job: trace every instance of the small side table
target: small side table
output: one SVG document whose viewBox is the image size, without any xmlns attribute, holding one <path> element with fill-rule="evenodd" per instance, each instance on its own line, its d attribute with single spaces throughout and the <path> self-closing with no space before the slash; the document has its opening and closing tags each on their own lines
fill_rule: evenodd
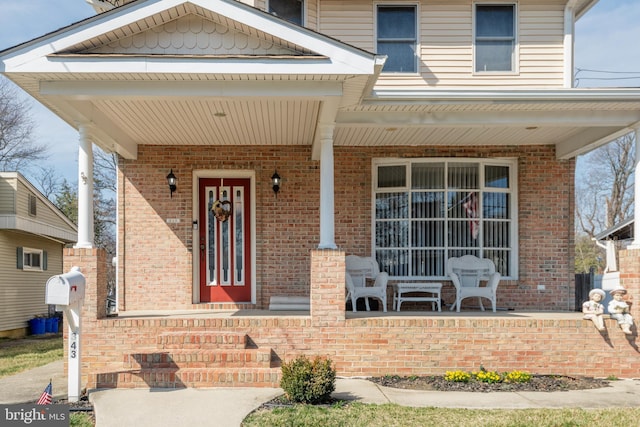
<svg viewBox="0 0 640 427">
<path fill-rule="evenodd" d="M 432 310 L 435 310 L 434 303 L 437 303 L 438 311 L 441 312 L 441 293 L 442 283 L 406 282 L 408 283 L 397 283 L 393 284 L 394 293 L 393 300 L 393 308 L 399 312 L 401 304 L 405 301 L 422 302 L 431 302 Z M 416 296 L 402 296 L 407 293 L 417 293 L 428 294 L 430 295 Z"/>
</svg>

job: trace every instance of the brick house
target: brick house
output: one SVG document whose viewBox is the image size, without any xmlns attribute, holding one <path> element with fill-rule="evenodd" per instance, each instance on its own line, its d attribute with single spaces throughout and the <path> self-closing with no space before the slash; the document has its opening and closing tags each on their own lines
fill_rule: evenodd
<svg viewBox="0 0 640 427">
<path fill-rule="evenodd" d="M 439 374 L 449 369 L 523 369 L 538 373 L 631 377 L 640 369 L 634 336 L 627 339 L 610 320 L 606 338 L 574 311 L 573 255 L 574 157 L 639 127 L 640 89 L 578 89 L 573 87 L 573 25 L 596 0 L 442 1 L 327 1 L 141 0 L 116 3 L 92 0 L 98 15 L 0 53 L 3 74 L 79 130 L 79 221 L 77 246 L 66 253 L 65 266 L 80 265 L 89 280 L 82 339 L 83 378 L 88 387 L 190 386 L 278 384 L 279 362 L 304 353 L 330 355 L 341 375 Z M 416 305 L 400 313 L 345 312 L 344 254 L 373 255 L 394 281 L 410 278 L 444 282 L 443 301 L 451 304 L 453 292 L 444 275 L 447 257 L 470 253 L 493 259 L 503 277 L 498 294 L 499 314 L 476 311 L 434 313 Z M 118 175 L 117 317 L 105 317 L 104 253 L 93 247 L 91 216 L 92 143 L 120 156 Z M 622 281 L 634 297 L 640 292 L 639 254 L 633 249 L 621 258 Z M 290 313 L 267 310 L 273 296 L 309 297 L 310 311 Z M 216 206 L 231 215 L 220 222 L 211 211 Z M 274 175 L 281 176 L 278 193 L 273 190 Z M 177 178 L 174 189 L 168 188 L 168 176 Z"/>
</svg>

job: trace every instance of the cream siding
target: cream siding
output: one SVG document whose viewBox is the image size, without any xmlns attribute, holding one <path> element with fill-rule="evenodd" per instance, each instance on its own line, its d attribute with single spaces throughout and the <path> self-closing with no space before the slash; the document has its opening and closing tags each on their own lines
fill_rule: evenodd
<svg viewBox="0 0 640 427">
<path fill-rule="evenodd" d="M 369 0 L 358 0 L 347 2 L 331 0 L 329 1 L 320 1 L 318 14 L 319 18 L 319 32 L 360 48 L 371 52 L 375 52 L 374 28 L 374 4 Z"/>
<path fill-rule="evenodd" d="M 36 216 L 30 215 L 28 210 L 29 204 L 29 194 L 36 194 L 30 190 L 29 187 L 18 181 L 18 188 L 16 200 L 17 204 L 17 216 L 20 217 L 29 219 L 48 226 L 66 230 L 70 230 L 68 223 L 56 212 L 54 211 L 48 206 L 36 195 Z"/>
<path fill-rule="evenodd" d="M 187 54 L 203 55 L 215 53 L 217 55 L 290 55 L 298 53 L 291 49 L 279 46 L 272 40 L 250 37 L 245 33 L 194 15 L 189 15 L 136 34 L 113 41 L 105 45 L 94 48 L 88 53 L 113 54 L 153 54 L 158 55 L 165 54 L 174 55 Z"/>
<path fill-rule="evenodd" d="M 318 27 L 318 0 L 310 0 L 305 2 L 305 18 L 304 22 L 306 27 L 315 31 L 317 31 Z"/>
<path fill-rule="evenodd" d="M 27 327 L 29 319 L 48 312 L 48 307 L 45 303 L 45 283 L 53 275 L 62 273 L 63 264 L 62 259 L 62 245 L 51 240 L 23 233 L 4 230 L 0 230 L 0 331 L 4 331 Z M 17 269 L 17 250 L 19 246 L 47 251 L 47 271 L 32 271 Z"/>
<path fill-rule="evenodd" d="M 7 214 L 16 214 L 16 190 L 17 180 L 0 179 L 0 215 Z"/>
<path fill-rule="evenodd" d="M 433 0 L 418 2 L 418 18 L 420 62 L 420 73 L 412 75 L 382 74 L 376 88 L 395 87 L 415 88 L 434 87 L 474 87 L 479 86 L 508 87 L 563 87 L 564 0 L 549 0 L 545 1 L 521 0 L 517 2 L 517 34 L 516 73 L 473 74 L 473 2 L 469 0 Z M 375 53 L 375 4 L 416 4 L 410 1 L 375 2 L 368 0 L 345 2 L 332 0 L 319 2 L 319 31 L 344 42 Z"/>
</svg>

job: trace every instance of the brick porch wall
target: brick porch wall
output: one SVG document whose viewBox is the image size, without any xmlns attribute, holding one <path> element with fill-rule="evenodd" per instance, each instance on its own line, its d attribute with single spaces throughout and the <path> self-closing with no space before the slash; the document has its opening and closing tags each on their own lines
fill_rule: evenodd
<svg viewBox="0 0 640 427">
<path fill-rule="evenodd" d="M 605 319 L 607 333 L 600 334 L 589 321 L 581 319 L 581 313 L 572 313 L 570 318 L 540 319 L 519 316 L 493 317 L 489 312 L 475 317 L 435 316 L 395 317 L 391 316 L 354 319 L 344 319 L 344 300 L 340 292 L 344 268 L 341 251 L 310 251 L 312 270 L 322 269 L 321 279 L 311 281 L 312 316 L 260 316 L 217 318 L 172 317 L 166 318 L 102 318 L 106 284 L 99 267 L 104 259 L 104 252 L 93 250 L 70 250 L 65 261 L 65 271 L 73 265 L 80 265 L 87 278 L 87 295 L 83 319 L 82 352 L 82 382 L 90 388 L 95 387 L 95 374 L 125 372 L 130 369 L 125 362 L 133 354 L 156 353 L 159 334 L 174 332 L 188 336 L 212 333 L 246 334 L 257 348 L 272 350 L 272 359 L 288 361 L 300 354 L 329 356 L 334 361 L 339 375 L 347 376 L 412 375 L 439 375 L 448 370 L 476 370 L 481 366 L 497 371 L 524 370 L 537 374 L 557 374 L 605 377 L 612 375 L 623 378 L 637 378 L 640 368 L 636 335 L 626 337 L 613 319 Z M 624 272 L 625 285 L 634 296 L 638 296 L 639 270 Z M 633 262 L 639 266 L 640 252 L 634 251 Z M 185 367 L 176 365 L 177 372 Z"/>
<path fill-rule="evenodd" d="M 256 175 L 257 308 L 267 307 L 272 295 L 308 296 L 310 287 L 309 274 L 310 268 L 309 251 L 316 247 L 319 239 L 319 163 L 311 160 L 310 148 L 306 146 L 268 147 L 253 146 L 227 147 L 223 150 L 197 146 L 182 147 L 140 146 L 137 161 L 121 160 L 119 174 L 119 273 L 120 309 L 128 310 L 192 308 L 192 173 L 197 169 L 252 170 Z M 530 146 L 526 147 L 411 147 L 359 148 L 335 147 L 335 201 L 336 243 L 344 252 L 365 255 L 371 251 L 371 160 L 378 157 L 437 157 L 518 158 L 519 245 L 520 272 L 518 281 L 501 281 L 497 305 L 516 309 L 553 310 L 573 310 L 573 245 L 574 161 L 556 160 L 553 146 Z M 170 197 L 165 178 L 171 167 L 178 178 L 178 191 Z M 283 179 L 280 193 L 275 198 L 271 189 L 270 176 L 276 168 Z M 453 287 L 448 285 L 442 290 L 445 301 L 453 301 Z M 167 223 L 166 219 L 178 219 L 180 223 Z M 545 285 L 545 291 L 538 290 L 538 285 Z"/>
</svg>

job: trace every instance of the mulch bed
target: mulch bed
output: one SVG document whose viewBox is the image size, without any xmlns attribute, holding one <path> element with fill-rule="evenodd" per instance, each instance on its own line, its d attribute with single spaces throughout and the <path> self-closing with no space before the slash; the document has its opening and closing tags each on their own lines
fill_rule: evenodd
<svg viewBox="0 0 640 427">
<path fill-rule="evenodd" d="M 555 375 L 534 375 L 528 383 L 487 383 L 474 380 L 465 383 L 461 382 L 446 381 L 443 376 L 428 376 L 408 377 L 394 376 L 374 377 L 369 379 L 374 383 L 393 388 L 420 390 L 449 391 L 484 392 L 512 391 L 539 391 L 544 392 L 578 390 L 600 388 L 609 386 L 609 380 L 586 377 L 578 377 Z"/>
</svg>

